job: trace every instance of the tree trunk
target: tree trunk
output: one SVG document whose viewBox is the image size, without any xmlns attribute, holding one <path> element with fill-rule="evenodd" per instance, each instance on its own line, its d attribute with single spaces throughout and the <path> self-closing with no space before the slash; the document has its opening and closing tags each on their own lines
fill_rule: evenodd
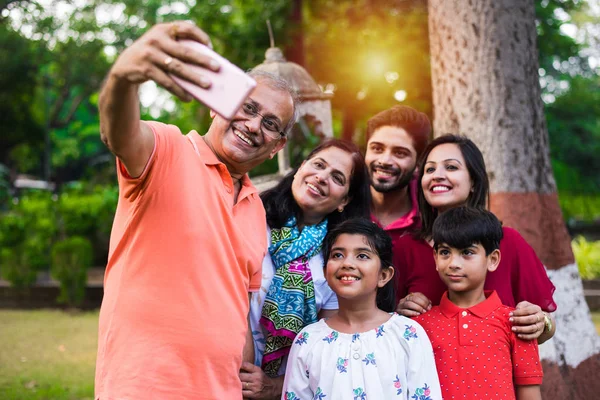
<svg viewBox="0 0 600 400">
<path fill-rule="evenodd" d="M 343 113 L 342 126 L 341 139 L 352 142 L 354 138 L 354 134 L 356 129 L 356 124 L 354 108 L 350 106 L 348 106 L 344 109 Z"/>
<path fill-rule="evenodd" d="M 600 391 L 600 340 L 597 335 L 583 293 L 581 281 L 570 246 L 570 238 L 563 221 L 550 162 L 548 136 L 539 84 L 534 1 L 517 0 L 429 0 L 429 24 L 434 110 L 434 129 L 437 135 L 450 132 L 467 135 L 478 145 L 484 154 L 491 185 L 491 207 L 505 225 L 516 228 L 535 249 L 557 289 L 554 296 L 557 305 L 557 332 L 554 338 L 540 347 L 545 374 L 542 390 L 544 399 L 575 399 L 594 398 Z"/>
<path fill-rule="evenodd" d="M 305 67 L 304 46 L 303 20 L 302 9 L 303 7 L 302 0 L 293 0 L 292 10 L 290 16 L 289 21 L 291 25 L 292 32 L 291 33 L 291 42 L 289 47 L 286 52 L 287 60 L 298 64 Z"/>
</svg>

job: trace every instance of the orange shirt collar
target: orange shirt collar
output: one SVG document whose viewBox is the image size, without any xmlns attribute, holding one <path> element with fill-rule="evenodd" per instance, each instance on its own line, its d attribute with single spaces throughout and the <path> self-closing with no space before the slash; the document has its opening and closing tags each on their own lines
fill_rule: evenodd
<svg viewBox="0 0 600 400">
<path fill-rule="evenodd" d="M 206 165 L 221 165 L 226 169 L 225 165 L 220 161 L 211 149 L 202 138 L 194 129 L 188 133 L 192 135 L 192 140 L 197 144 L 199 153 L 202 160 Z M 242 187 L 238 196 L 238 201 L 258 191 L 257 190 L 252 183 L 247 173 L 241 177 L 240 183 Z"/>
</svg>

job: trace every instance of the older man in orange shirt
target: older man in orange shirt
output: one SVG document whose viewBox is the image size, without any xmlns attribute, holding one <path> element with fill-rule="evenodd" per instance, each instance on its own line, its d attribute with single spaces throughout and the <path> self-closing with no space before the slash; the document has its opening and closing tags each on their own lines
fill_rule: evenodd
<svg viewBox="0 0 600 400">
<path fill-rule="evenodd" d="M 260 288 L 262 260 L 266 250 L 266 220 L 261 201 L 246 172 L 275 154 L 286 143 L 285 134 L 295 122 L 295 99 L 287 83 L 265 73 L 251 73 L 258 83 L 243 107 L 230 122 L 212 113 L 214 120 L 205 136 L 193 131 L 184 136 L 176 126 L 140 121 L 138 89 L 142 81 L 153 80 L 185 101 L 191 99 L 166 73 L 174 73 L 206 88 L 210 82 L 190 74 L 188 64 L 219 70 L 209 58 L 189 53 L 175 40 L 183 38 L 208 43 L 207 35 L 193 24 L 177 22 L 155 26 L 121 54 L 110 71 L 100 97 L 101 138 L 116 156 L 120 194 L 111 237 L 108 263 L 105 278 L 105 294 L 100 314 L 99 339 L 96 373 L 96 399 L 241 399 L 242 388 L 238 373 L 242 360 L 242 350 L 247 336 L 248 292 Z"/>
</svg>

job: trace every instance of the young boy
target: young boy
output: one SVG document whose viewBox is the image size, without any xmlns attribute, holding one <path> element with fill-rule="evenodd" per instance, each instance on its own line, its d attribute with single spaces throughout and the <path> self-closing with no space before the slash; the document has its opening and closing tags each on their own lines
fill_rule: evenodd
<svg viewBox="0 0 600 400">
<path fill-rule="evenodd" d="M 424 328 L 431 341 L 434 351 L 443 399 L 472 398 L 534 400 L 541 400 L 540 387 L 543 375 L 536 341 L 525 341 L 517 337 L 511 330 L 509 314 L 513 309 L 503 305 L 495 291 L 483 291 L 487 272 L 497 269 L 501 257 L 499 246 L 503 233 L 501 224 L 493 214 L 485 210 L 465 207 L 458 207 L 446 211 L 438 216 L 433 226 L 434 255 L 438 273 L 448 288 L 439 305 L 414 319 Z"/>
</svg>

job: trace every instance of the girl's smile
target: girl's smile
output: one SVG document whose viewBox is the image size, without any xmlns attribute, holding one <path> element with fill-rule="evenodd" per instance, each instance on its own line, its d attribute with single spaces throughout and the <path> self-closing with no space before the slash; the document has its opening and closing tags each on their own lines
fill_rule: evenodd
<svg viewBox="0 0 600 400">
<path fill-rule="evenodd" d="M 352 284 L 360 280 L 360 277 L 353 275 L 343 273 L 340 277 L 339 275 L 338 278 L 343 284 Z"/>
</svg>

